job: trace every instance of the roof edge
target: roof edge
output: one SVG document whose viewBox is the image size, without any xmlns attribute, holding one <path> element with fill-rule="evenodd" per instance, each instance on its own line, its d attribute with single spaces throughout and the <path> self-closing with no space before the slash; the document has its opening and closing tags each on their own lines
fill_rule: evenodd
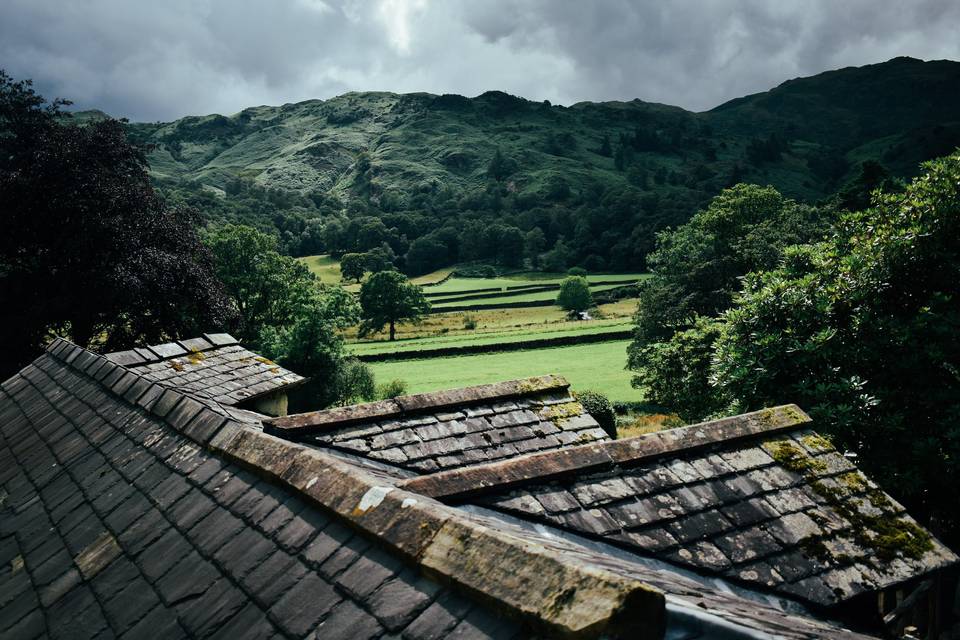
<svg viewBox="0 0 960 640">
<path fill-rule="evenodd" d="M 539 452 L 495 462 L 465 467 L 421 476 L 402 481 L 399 486 L 414 492 L 440 499 L 460 499 L 488 492 L 498 491 L 533 481 L 543 481 L 565 475 L 593 470 L 617 464 L 629 466 L 681 451 L 694 451 L 722 442 L 728 442 L 795 429 L 812 422 L 811 418 L 796 405 L 790 404 L 620 440 L 600 442 L 557 450 Z"/>
<path fill-rule="evenodd" d="M 507 400 L 569 388 L 569 384 L 562 376 L 546 375 L 491 384 L 403 396 L 392 399 L 328 409 L 265 420 L 264 431 L 288 440 L 299 440 L 306 436 L 336 427 L 393 418 L 421 412 L 448 409 L 485 402 Z"/>
<path fill-rule="evenodd" d="M 133 367 L 187 355 L 194 353 L 199 353 L 224 347 L 239 344 L 238 340 L 229 334 L 225 333 L 214 333 L 160 344 L 137 347 L 125 350 L 103 354 L 105 358 L 117 364 L 129 367 Z"/>
</svg>

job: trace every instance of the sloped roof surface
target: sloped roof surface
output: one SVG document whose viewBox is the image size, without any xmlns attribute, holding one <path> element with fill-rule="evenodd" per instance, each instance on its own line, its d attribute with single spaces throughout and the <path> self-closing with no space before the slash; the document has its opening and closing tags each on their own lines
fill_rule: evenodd
<svg viewBox="0 0 960 640">
<path fill-rule="evenodd" d="M 230 335 L 222 333 L 108 354 L 106 358 L 138 373 L 148 380 L 176 387 L 193 396 L 212 400 L 222 405 L 237 405 L 277 391 L 289 389 L 304 382 L 305 378 L 281 367 L 275 363 L 244 348 Z"/>
<path fill-rule="evenodd" d="M 0 475 L 3 514 L 0 520 L 0 560 L 13 570 L 0 577 L 0 635 L 6 638 L 77 637 L 181 638 L 186 637 L 267 638 L 285 635 L 299 638 L 316 629 L 323 638 L 373 638 L 402 632 L 409 637 L 440 635 L 507 638 L 516 635 L 517 625 L 489 613 L 483 608 L 424 577 L 400 558 L 294 493 L 220 458 L 178 432 L 173 424 L 192 422 L 196 429 L 211 432 L 224 424 L 226 418 L 181 398 L 165 421 L 130 403 L 138 394 L 123 397 L 46 354 L 4 385 L 0 394 Z M 160 400 L 173 405 L 175 395 Z"/>
<path fill-rule="evenodd" d="M 735 593 L 713 581 L 679 574 L 666 564 L 653 565 L 498 516 L 464 511 L 406 489 L 389 475 L 362 468 L 315 448 L 262 433 L 257 415 L 231 410 L 156 383 L 69 343 L 57 340 L 47 353 L 1 386 L 0 407 L 0 554 L 9 569 L 0 573 L 0 633 L 5 637 L 300 637 L 405 638 L 624 637 L 697 637 L 715 627 L 752 637 L 765 632 L 796 640 L 863 637 L 800 613 L 790 613 L 761 598 Z"/>
<path fill-rule="evenodd" d="M 609 439 L 590 414 L 571 396 L 566 382 L 552 375 L 539 378 L 466 388 L 437 394 L 424 394 L 276 419 L 268 422 L 268 432 L 360 455 L 421 473 L 451 469 L 473 464 L 508 458 L 531 452 L 555 449 Z"/>
<path fill-rule="evenodd" d="M 790 405 L 755 414 L 566 451 L 567 461 L 549 453 L 466 469 L 462 474 L 440 474 L 407 481 L 408 488 L 456 502 L 469 501 L 601 539 L 700 571 L 713 573 L 815 605 L 830 606 L 867 592 L 882 589 L 956 562 L 957 557 L 918 525 L 895 500 L 882 491 L 822 437 L 809 429 L 809 418 Z"/>
</svg>

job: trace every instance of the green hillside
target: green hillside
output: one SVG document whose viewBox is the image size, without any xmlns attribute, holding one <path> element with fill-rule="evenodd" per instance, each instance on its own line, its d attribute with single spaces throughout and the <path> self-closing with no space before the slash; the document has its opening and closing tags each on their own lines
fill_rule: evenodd
<svg viewBox="0 0 960 640">
<path fill-rule="evenodd" d="M 681 223 L 721 189 L 741 180 L 773 185 L 788 196 L 809 201 L 824 199 L 858 174 L 862 160 L 877 160 L 896 175 L 912 175 L 919 161 L 952 151 L 960 142 L 960 63 L 899 58 L 881 64 L 839 70 L 783 83 L 770 91 L 741 98 L 700 114 L 640 100 L 555 106 L 491 91 L 471 99 L 455 95 L 359 93 L 274 107 L 252 107 L 230 116 L 187 117 L 171 123 L 129 124 L 131 137 L 152 147 L 149 156 L 155 180 L 169 198 L 195 205 L 212 221 L 244 221 L 278 233 L 285 250 L 298 255 L 370 250 L 386 244 L 410 273 L 422 273 L 456 262 L 476 260 L 513 266 L 544 261 L 551 270 L 580 263 L 593 271 L 642 269 L 656 230 Z"/>
</svg>

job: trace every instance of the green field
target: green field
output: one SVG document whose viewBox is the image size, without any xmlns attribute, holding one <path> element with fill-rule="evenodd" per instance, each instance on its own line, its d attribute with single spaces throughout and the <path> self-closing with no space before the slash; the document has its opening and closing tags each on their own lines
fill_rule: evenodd
<svg viewBox="0 0 960 640">
<path fill-rule="evenodd" d="M 510 352 L 391 362 L 370 363 L 378 381 L 383 382 L 395 379 L 405 380 L 409 385 L 408 392 L 415 393 L 454 388 L 553 373 L 564 376 L 575 390 L 594 390 L 605 394 L 613 401 L 637 402 L 643 400 L 643 394 L 630 386 L 631 373 L 625 370 L 627 340 Z"/>
<path fill-rule="evenodd" d="M 566 277 L 566 274 L 526 272 L 507 276 L 484 278 L 472 278 L 452 277 L 443 283 L 425 290 L 432 296 L 436 294 L 446 294 L 453 295 L 467 293 L 481 289 L 514 287 L 518 286 L 559 284 Z M 587 276 L 588 282 L 606 281 L 616 281 L 627 283 L 643 279 L 648 274 L 633 273 L 631 274 L 592 274 Z"/>
<path fill-rule="evenodd" d="M 433 309 L 442 309 L 448 307 L 457 307 L 471 305 L 486 307 L 494 307 L 500 304 L 508 304 L 518 302 L 548 302 L 556 300 L 559 290 L 553 289 L 545 291 L 537 291 L 530 293 L 519 292 L 507 293 L 501 296 L 477 298 L 466 300 L 457 300 L 446 302 L 441 299 L 431 303 Z M 591 286 L 591 292 L 595 293 L 625 286 L 622 284 Z"/>
<path fill-rule="evenodd" d="M 520 342 L 528 340 L 615 332 L 630 328 L 632 324 L 622 319 L 615 319 L 588 323 L 580 322 L 558 323 L 554 325 L 544 325 L 529 329 L 463 333 L 459 334 L 434 336 L 402 340 L 392 342 L 386 341 L 359 342 L 348 345 L 348 352 L 359 356 L 386 353 L 392 353 L 449 347 L 498 344 Z"/>
</svg>

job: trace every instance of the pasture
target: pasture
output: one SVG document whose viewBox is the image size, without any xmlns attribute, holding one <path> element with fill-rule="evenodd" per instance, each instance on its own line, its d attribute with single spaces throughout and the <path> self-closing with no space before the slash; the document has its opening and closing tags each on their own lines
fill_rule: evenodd
<svg viewBox="0 0 960 640">
<path fill-rule="evenodd" d="M 612 401 L 635 402 L 644 401 L 642 392 L 630 386 L 631 373 L 625 370 L 627 340 L 528 350 L 390 362 L 370 363 L 378 382 L 400 379 L 406 381 L 410 393 L 434 391 L 553 373 L 565 377 L 575 390 L 595 390 L 608 396 Z"/>
</svg>

